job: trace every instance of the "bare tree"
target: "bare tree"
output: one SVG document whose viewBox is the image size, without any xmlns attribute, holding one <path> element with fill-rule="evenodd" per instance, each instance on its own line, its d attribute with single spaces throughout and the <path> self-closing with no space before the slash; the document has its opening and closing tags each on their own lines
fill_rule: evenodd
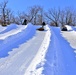
<svg viewBox="0 0 76 75">
<path fill-rule="evenodd" d="M 68 8 L 65 10 L 65 23 L 68 25 L 72 24 L 72 22 L 73 16 L 72 18 L 73 14 L 73 10 L 72 10 Z"/>
<path fill-rule="evenodd" d="M 5 1 L 1 3 L 0 6 L 0 18 L 2 22 L 2 25 L 5 25 L 10 24 L 10 21 L 12 17 L 12 11 L 8 8 L 7 7 L 8 1 Z"/>
<path fill-rule="evenodd" d="M 37 24 L 39 19 L 37 18 L 40 18 L 41 19 L 41 23 L 42 21 L 43 17 L 42 19 L 43 16 L 43 8 L 39 6 L 32 6 L 34 7 L 30 7 L 28 12 L 30 12 L 26 15 L 29 17 L 27 17 L 30 23 L 31 21 L 33 24 Z"/>
<path fill-rule="evenodd" d="M 23 13 L 19 12 L 18 11 L 17 19 L 19 22 L 19 24 L 22 24 L 25 17 L 25 15 Z"/>
<path fill-rule="evenodd" d="M 29 19 L 29 15 L 26 14 L 26 12 L 18 12 L 17 15 L 14 20 L 15 23 L 20 24 L 22 25 L 24 20 L 26 19 L 28 23 Z"/>
<path fill-rule="evenodd" d="M 75 26 L 76 26 L 76 13 L 75 11 L 72 17 L 72 25 Z"/>
<path fill-rule="evenodd" d="M 33 7 L 32 7 L 29 9 L 30 13 L 29 14 L 30 20 L 28 21 L 33 21 L 35 25 L 36 21 L 36 16 L 39 10 L 40 9 L 36 6 L 35 6 Z"/>
<path fill-rule="evenodd" d="M 11 9 L 6 9 L 6 24 L 10 24 L 12 21 L 13 16 L 14 18 L 13 11 L 12 13 Z"/>
<path fill-rule="evenodd" d="M 59 23 L 60 12 L 60 9 L 56 10 L 57 9 L 50 9 L 46 14 L 45 12 L 45 16 L 49 19 L 51 20 L 49 21 L 52 21 L 57 27 Z"/>
<path fill-rule="evenodd" d="M 65 11 L 64 10 L 60 11 L 60 13 L 59 22 L 61 26 L 65 25 Z"/>
<path fill-rule="evenodd" d="M 1 3 L 0 6 L 1 14 L 1 18 L 3 21 L 3 25 L 6 25 L 6 9 L 8 1 L 5 1 Z"/>
</svg>

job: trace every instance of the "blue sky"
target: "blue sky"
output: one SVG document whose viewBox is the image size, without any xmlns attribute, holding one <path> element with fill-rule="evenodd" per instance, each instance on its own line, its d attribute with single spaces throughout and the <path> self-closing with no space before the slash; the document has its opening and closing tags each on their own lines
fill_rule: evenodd
<svg viewBox="0 0 76 75">
<path fill-rule="evenodd" d="M 76 0 L 8 0 L 8 7 L 12 9 L 12 11 L 16 12 L 19 11 L 26 11 L 27 8 L 31 6 L 38 5 L 42 6 L 45 10 L 47 10 L 51 8 L 56 8 L 61 7 L 59 8 L 71 7 L 76 9 Z M 0 2 L 3 2 L 3 0 L 0 0 Z"/>
</svg>

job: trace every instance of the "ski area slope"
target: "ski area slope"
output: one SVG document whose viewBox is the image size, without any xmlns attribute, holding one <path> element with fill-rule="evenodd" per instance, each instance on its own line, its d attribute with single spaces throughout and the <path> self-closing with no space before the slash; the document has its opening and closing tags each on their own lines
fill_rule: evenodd
<svg viewBox="0 0 76 75">
<path fill-rule="evenodd" d="M 44 67 L 44 69 L 42 75 L 76 75 L 76 61 L 75 54 L 73 50 L 74 50 L 67 41 L 68 40 L 64 40 L 66 39 L 62 36 L 60 29 L 61 28 L 54 27 L 50 27 L 51 31 L 51 39 L 50 37 L 51 41 L 48 49 L 48 52 L 46 54 L 46 58 L 45 56 L 46 61 Z M 69 34 L 67 34 L 71 36 L 70 32 L 68 30 Z M 65 36 L 67 36 L 66 34 Z M 72 39 L 73 41 L 73 38 Z"/>
<path fill-rule="evenodd" d="M 76 75 L 76 44 L 75 46 L 76 40 L 76 32 L 74 26 L 73 29 L 67 25 L 68 31 L 60 31 L 60 28 L 58 27 L 53 27 L 46 25 L 45 27 L 45 31 L 37 31 L 36 29 L 40 27 L 41 26 L 35 26 L 30 23 L 25 26 L 21 25 L 19 26 L 14 24 L 14 25 L 9 26 L 2 28 L 4 27 L 0 27 L 2 30 L 0 32 L 0 75 Z"/>
<path fill-rule="evenodd" d="M 5 57 L 9 55 L 8 53 L 10 50 L 11 52 L 13 48 L 15 48 L 20 47 L 18 46 L 30 39 L 34 36 L 36 31 L 35 27 L 32 26 L 34 25 L 29 24 L 27 28 L 23 30 L 21 31 L 23 32 L 20 32 L 14 35 L 12 35 L 3 40 L 0 40 L 0 58 Z M 12 34 L 12 33 L 13 32 L 9 33 Z M 29 25 L 30 25 L 30 26 L 29 27 Z M 31 32 L 32 32 L 32 33 L 31 34 Z M 5 33 L 4 32 L 4 34 L 5 34 Z M 9 34 L 8 33 L 8 35 L 9 35 Z M 29 36 L 29 34 L 30 34 L 30 35 Z"/>
<path fill-rule="evenodd" d="M 41 75 L 42 71 L 43 71 L 43 67 L 45 59 L 45 56 L 48 49 L 48 47 L 50 43 L 50 39 L 51 35 L 50 30 L 47 25 L 45 28 L 47 31 L 44 32 L 46 32 L 44 38 L 43 42 L 42 42 L 41 46 L 40 46 L 38 51 L 32 62 L 25 72 L 25 74 L 23 75 Z M 39 36 L 40 37 L 43 35 Z M 42 33 L 41 31 L 40 33 Z"/>
<path fill-rule="evenodd" d="M 2 27 L 0 24 L 0 33 L 6 29 L 8 27 Z"/>
<path fill-rule="evenodd" d="M 12 35 L 9 37 L 8 37 L 1 42 L 0 49 L 0 75 L 7 75 L 5 74 L 10 75 L 25 75 L 23 74 L 27 75 L 26 70 L 29 74 L 31 70 L 31 68 L 28 72 L 27 70 L 29 69 L 30 64 L 34 64 L 32 65 L 36 64 L 35 65 L 33 68 L 34 70 L 36 66 L 42 61 L 48 46 L 45 41 L 47 40 L 46 38 L 51 36 L 49 35 L 50 33 L 48 35 L 48 26 L 46 31 L 44 31 L 40 32 L 42 31 L 36 31 L 36 28 L 38 27 L 34 27 L 32 24 L 29 24 L 26 29 L 21 32 L 18 33 L 14 35 Z M 37 58 L 39 61 L 35 63 L 35 62 L 32 61 L 36 61 Z M 49 42 L 50 38 L 47 42 L 48 42 L 49 45 Z M 41 56 L 41 61 L 40 59 Z M 42 52 L 41 50 L 42 48 Z M 43 53 L 44 51 L 44 55 Z M 38 56 L 39 54 L 39 58 Z"/>
<path fill-rule="evenodd" d="M 20 32 L 26 28 L 28 26 L 22 26 L 22 24 L 20 28 L 20 26 L 16 27 L 18 26 L 14 24 L 10 25 L 5 29 L 5 30 L 0 33 L 0 40 L 3 40 L 8 37 L 12 35 L 14 35 Z M 3 27 L 3 29 L 4 29 L 4 28 Z"/>
</svg>

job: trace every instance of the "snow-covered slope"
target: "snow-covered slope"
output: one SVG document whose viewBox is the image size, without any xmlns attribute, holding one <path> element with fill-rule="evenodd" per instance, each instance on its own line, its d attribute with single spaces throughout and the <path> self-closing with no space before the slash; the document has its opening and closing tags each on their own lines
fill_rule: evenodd
<svg viewBox="0 0 76 75">
<path fill-rule="evenodd" d="M 75 40 L 76 32 L 74 27 L 67 26 L 67 27 L 69 31 L 60 31 L 60 28 L 58 27 L 51 27 L 47 25 L 45 27 L 45 31 L 37 31 L 36 29 L 40 27 L 41 26 L 35 26 L 30 23 L 26 25 L 19 25 L 19 26 L 15 24 L 11 24 L 10 26 L 4 27 L 0 27 L 3 30 L 0 30 L 0 75 L 76 75 L 76 58 L 75 51 L 76 47 L 75 43 L 76 39 Z"/>
<path fill-rule="evenodd" d="M 13 29 L 16 29 L 17 27 L 17 25 L 15 24 L 11 24 L 9 25 L 8 25 L 6 29 L 4 31 L 0 32 L 0 34 L 2 34 L 8 32 Z"/>
<path fill-rule="evenodd" d="M 21 24 L 21 28 L 19 25 L 17 28 L 17 25 L 13 25 L 13 24 L 9 26 L 7 26 L 7 28 L 3 31 L 1 32 L 0 36 L 0 40 L 3 40 L 8 37 L 16 34 L 20 32 L 28 26 L 22 26 Z"/>
<path fill-rule="evenodd" d="M 41 74 L 43 70 L 43 66 L 45 61 L 44 57 L 45 58 L 46 53 L 48 49 L 48 47 L 50 43 L 50 39 L 51 35 L 50 30 L 47 25 L 46 27 L 45 27 L 47 31 L 46 32 L 38 32 L 43 34 L 44 33 L 45 33 L 45 35 L 40 47 L 39 48 L 38 52 L 37 53 L 32 62 L 25 72 L 25 74 L 23 75 L 41 75 Z M 40 38 L 44 35 L 38 37 L 40 37 Z"/>
<path fill-rule="evenodd" d="M 38 31 L 36 31 L 36 28 L 39 28 L 32 25 L 33 24 L 28 24 L 27 27 L 24 28 L 23 26 L 23 28 L 20 26 L 14 30 L 12 27 L 14 26 L 11 26 L 11 30 L 9 31 L 8 32 L 8 28 L 7 26 L 7 30 L 3 35 L 7 33 L 7 35 L 10 35 L 4 39 L 0 42 L 0 74 L 3 75 L 7 74 L 8 75 L 25 75 L 23 74 L 28 75 L 26 74 L 30 73 L 31 70 L 32 70 L 34 74 L 35 70 L 35 69 L 39 63 L 42 63 L 40 62 L 44 59 L 45 53 L 47 49 L 49 43 L 49 39 L 47 40 L 47 36 L 49 38 L 50 34 L 49 32 L 48 34 L 49 30 L 47 26 L 47 30 L 42 32 Z M 11 33 L 13 32 L 17 32 L 19 33 L 13 34 Z M 38 60 L 36 59 L 40 60 L 34 63 L 34 61 Z M 29 65 L 33 65 L 33 67 L 32 67 Z M 21 32 L 18 32 L 19 29 Z M 31 68 L 30 70 L 29 68 L 30 66 Z M 2 35 L 1 33 L 0 35 Z M 46 39 L 47 41 L 46 43 Z"/>
<path fill-rule="evenodd" d="M 60 31 L 60 28 L 55 27 L 51 27 L 51 32 L 52 34 L 50 39 L 51 39 L 50 45 L 49 46 L 48 51 L 45 58 L 46 60 L 44 67 L 43 73 L 41 74 L 46 75 L 76 75 L 76 61 L 75 54 L 73 50 L 74 50 L 67 41 L 62 35 L 61 33 L 63 32 Z M 65 32 L 62 33 L 69 33 L 68 35 L 71 36 L 72 36 L 69 31 L 67 32 L 63 31 Z M 67 36 L 67 34 L 64 36 L 67 37 Z M 76 40 L 75 38 L 74 40 Z"/>
<path fill-rule="evenodd" d="M 7 56 L 9 51 L 11 51 L 13 48 L 16 48 L 19 47 L 19 45 L 20 45 L 28 40 L 33 37 L 34 34 L 35 35 L 35 29 L 32 24 L 29 24 L 28 27 L 26 29 L 22 30 L 22 28 L 21 29 L 20 28 L 14 31 L 14 33 L 13 33 L 13 30 L 9 31 L 8 33 L 7 32 L 3 34 L 3 36 L 1 38 L 3 38 L 4 40 L 0 40 L 0 57 L 4 57 Z M 7 36 L 9 36 L 9 37 L 8 37 L 4 39 L 4 37 L 6 37 L 6 33 L 7 33 Z M 25 27 L 23 26 L 23 28 Z M 29 26 L 29 25 L 31 25 Z M 18 31 L 18 30 L 20 30 Z M 9 33 L 10 32 L 10 34 Z M 18 33 L 16 34 L 16 33 Z M 21 31 L 22 30 L 22 31 Z M 10 36 L 9 35 L 10 35 Z"/>
<path fill-rule="evenodd" d="M 0 24 L 0 33 L 6 29 L 6 27 L 2 27 Z"/>
</svg>

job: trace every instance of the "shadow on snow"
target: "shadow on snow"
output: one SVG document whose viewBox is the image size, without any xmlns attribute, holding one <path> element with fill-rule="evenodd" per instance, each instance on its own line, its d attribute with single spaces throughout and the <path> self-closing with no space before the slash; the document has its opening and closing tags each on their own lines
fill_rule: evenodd
<svg viewBox="0 0 76 75">
<path fill-rule="evenodd" d="M 9 55 L 8 52 L 12 51 L 14 48 L 18 48 L 20 45 L 24 43 L 30 39 L 35 35 L 36 29 L 34 27 L 30 26 L 31 27 L 28 27 L 24 30 L 23 31 L 18 33 L 18 34 L 11 36 L 10 36 L 4 40 L 2 40 L 4 41 L 0 40 L 0 58 L 1 58 L 5 57 Z"/>
<path fill-rule="evenodd" d="M 50 30 L 51 28 L 52 35 L 50 39 L 51 39 L 51 41 L 47 52 L 46 55 L 45 59 L 46 59 L 43 72 L 42 73 L 42 74 L 47 75 L 76 75 L 76 61 L 75 54 L 73 50 L 75 49 L 71 48 L 70 44 L 62 37 L 60 33 L 60 29 L 59 28 L 51 27 Z"/>
</svg>

